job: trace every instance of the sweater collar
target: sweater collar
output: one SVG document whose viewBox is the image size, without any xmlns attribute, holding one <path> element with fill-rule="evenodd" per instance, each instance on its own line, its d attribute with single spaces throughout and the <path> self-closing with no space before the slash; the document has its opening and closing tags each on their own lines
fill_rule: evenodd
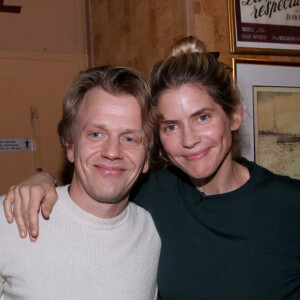
<svg viewBox="0 0 300 300">
<path fill-rule="evenodd" d="M 122 225 L 128 219 L 131 210 L 130 206 L 130 202 L 123 211 L 117 216 L 113 218 L 106 219 L 100 218 L 89 213 L 83 210 L 77 205 L 75 203 L 71 198 L 68 192 L 69 184 L 65 186 L 59 187 L 56 189 L 58 194 L 58 199 L 57 206 L 61 207 L 65 212 L 65 213 L 74 218 L 74 220 L 87 226 L 94 227 L 99 229 L 110 230 L 118 227 Z"/>
</svg>

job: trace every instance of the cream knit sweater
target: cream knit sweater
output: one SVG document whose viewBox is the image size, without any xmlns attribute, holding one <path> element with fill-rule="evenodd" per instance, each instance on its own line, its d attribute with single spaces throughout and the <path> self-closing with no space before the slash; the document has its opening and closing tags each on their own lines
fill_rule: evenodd
<svg viewBox="0 0 300 300">
<path fill-rule="evenodd" d="M 20 239 L 15 225 L 7 225 L 2 208 L 0 211 L 0 291 L 1 299 L 55 300 L 98 299 L 127 300 L 140 300 L 155 299 L 157 291 L 156 284 L 157 269 L 161 242 L 150 214 L 142 208 L 130 202 L 125 210 L 118 216 L 112 219 L 101 219 L 89 214 L 78 207 L 71 199 L 68 192 L 68 186 L 57 188 L 59 199 L 54 208 L 49 221 L 40 218 L 40 234 L 37 242 L 33 243 L 26 239 Z M 5 198 L 0 197 L 0 206 Z"/>
</svg>

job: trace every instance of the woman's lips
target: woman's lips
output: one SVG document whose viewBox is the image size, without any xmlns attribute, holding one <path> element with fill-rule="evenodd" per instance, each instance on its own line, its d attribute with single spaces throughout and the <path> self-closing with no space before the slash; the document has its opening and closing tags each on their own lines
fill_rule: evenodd
<svg viewBox="0 0 300 300">
<path fill-rule="evenodd" d="M 207 155 L 209 151 L 209 147 L 208 149 L 202 150 L 195 152 L 183 155 L 184 158 L 189 161 L 192 161 L 201 159 Z"/>
</svg>

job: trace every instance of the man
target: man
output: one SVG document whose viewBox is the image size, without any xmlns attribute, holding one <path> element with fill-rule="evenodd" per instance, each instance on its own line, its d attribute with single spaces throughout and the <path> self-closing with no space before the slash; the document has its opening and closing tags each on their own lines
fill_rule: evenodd
<svg viewBox="0 0 300 300">
<path fill-rule="evenodd" d="M 7 299 L 85 299 L 156 299 L 156 275 L 161 242 L 151 217 L 148 212 L 132 203 L 128 203 L 129 193 L 140 173 L 148 171 L 148 160 L 153 144 L 151 115 L 149 111 L 149 87 L 138 72 L 125 68 L 99 67 L 82 72 L 75 78 L 66 94 L 63 107 L 63 116 L 58 126 L 59 137 L 69 160 L 74 166 L 73 178 L 70 186 L 56 188 L 60 201 L 51 214 L 52 221 L 42 220 L 39 227 L 44 236 L 35 243 L 17 238 L 12 227 L 7 224 L 2 211 L 0 217 L 0 294 Z"/>
</svg>

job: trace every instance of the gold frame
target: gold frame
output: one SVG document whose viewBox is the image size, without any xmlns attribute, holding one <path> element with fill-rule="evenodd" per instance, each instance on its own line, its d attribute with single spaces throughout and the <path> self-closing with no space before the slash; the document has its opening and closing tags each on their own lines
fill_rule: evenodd
<svg viewBox="0 0 300 300">
<path fill-rule="evenodd" d="M 237 63 L 254 64 L 270 65 L 279 66 L 283 66 L 300 67 L 300 62 L 283 61 L 271 60 L 262 59 L 242 58 L 232 58 L 232 65 L 233 75 L 233 79 L 236 83 L 237 79 L 237 74 L 236 65 Z"/>
<path fill-rule="evenodd" d="M 235 26 L 236 28 L 235 8 L 234 1 L 236 0 L 228 0 L 228 5 L 229 27 L 230 49 L 230 53 L 235 54 L 259 54 L 282 55 L 286 55 L 295 56 L 300 55 L 300 50 L 282 49 L 260 48 L 238 47 L 237 48 L 236 37 L 236 31 Z"/>
</svg>

